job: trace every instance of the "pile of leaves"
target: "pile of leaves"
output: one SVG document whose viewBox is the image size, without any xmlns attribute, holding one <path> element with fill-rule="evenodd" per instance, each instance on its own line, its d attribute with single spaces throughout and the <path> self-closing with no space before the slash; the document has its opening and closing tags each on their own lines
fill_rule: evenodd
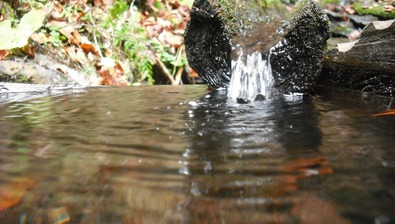
<svg viewBox="0 0 395 224">
<path fill-rule="evenodd" d="M 79 66 L 89 75 L 97 78 L 93 85 L 109 85 L 118 86 L 161 83 L 159 84 L 182 84 L 182 80 L 191 80 L 197 75 L 188 67 L 183 42 L 183 35 L 190 13 L 191 0 L 136 0 L 132 1 L 122 0 L 62 0 L 57 1 L 35 0 L 13 0 L 5 2 L 0 2 L 0 56 L 0 61 L 13 55 L 27 55 L 33 58 L 37 51 L 53 54 L 60 61 L 71 61 Z"/>
</svg>

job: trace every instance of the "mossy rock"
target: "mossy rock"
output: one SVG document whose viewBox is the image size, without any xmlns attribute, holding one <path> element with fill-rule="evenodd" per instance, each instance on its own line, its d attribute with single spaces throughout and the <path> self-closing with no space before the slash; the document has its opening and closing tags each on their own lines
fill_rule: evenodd
<svg viewBox="0 0 395 224">
<path fill-rule="evenodd" d="M 384 9 L 384 5 L 378 3 L 369 7 L 367 7 L 361 2 L 356 2 L 352 4 L 352 6 L 359 15 L 372 15 L 384 20 L 389 19 L 395 19 L 395 10 L 389 11 L 385 11 Z"/>
</svg>

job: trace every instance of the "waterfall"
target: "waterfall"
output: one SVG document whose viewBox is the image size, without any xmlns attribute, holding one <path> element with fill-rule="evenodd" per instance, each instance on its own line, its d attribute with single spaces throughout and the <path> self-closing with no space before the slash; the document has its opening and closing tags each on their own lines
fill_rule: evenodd
<svg viewBox="0 0 395 224">
<path fill-rule="evenodd" d="M 270 50 L 268 55 L 267 60 L 263 59 L 261 53 L 257 52 L 252 53 L 245 56 L 241 53 L 237 60 L 232 60 L 231 65 L 231 73 L 232 73 L 230 85 L 228 88 L 228 97 L 232 100 L 241 103 L 253 102 L 254 101 L 266 99 L 270 96 L 271 91 L 274 81 L 270 64 Z"/>
</svg>

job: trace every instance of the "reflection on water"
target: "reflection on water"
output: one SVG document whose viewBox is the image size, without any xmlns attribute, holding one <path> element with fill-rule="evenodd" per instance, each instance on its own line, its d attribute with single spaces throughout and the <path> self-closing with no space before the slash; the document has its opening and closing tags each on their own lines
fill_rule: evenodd
<svg viewBox="0 0 395 224">
<path fill-rule="evenodd" d="M 0 223 L 375 223 L 390 223 L 394 221 L 395 207 L 395 138 L 395 117 L 372 117 L 371 114 L 386 110 L 392 99 L 346 93 L 323 93 L 310 97 L 274 96 L 269 100 L 248 104 L 236 104 L 226 100 L 226 93 L 220 92 L 207 93 L 204 86 L 173 87 L 169 86 L 132 88 L 92 89 L 86 92 L 57 97 L 45 97 L 23 102 L 14 102 L 0 106 Z"/>
</svg>

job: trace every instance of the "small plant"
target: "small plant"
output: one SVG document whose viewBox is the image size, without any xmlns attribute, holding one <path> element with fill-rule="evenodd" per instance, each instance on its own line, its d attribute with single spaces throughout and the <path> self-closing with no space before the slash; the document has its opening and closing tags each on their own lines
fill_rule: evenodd
<svg viewBox="0 0 395 224">
<path fill-rule="evenodd" d="M 138 4 L 134 1 L 116 0 L 110 5 L 103 5 L 105 1 L 92 2 L 90 6 L 82 1 L 66 1 L 58 2 L 42 0 L 20 0 L 17 12 L 30 11 L 19 21 L 14 22 L 10 19 L 0 21 L 0 29 L 8 31 L 0 33 L 0 49 L 8 50 L 0 53 L 0 61 L 11 53 L 8 49 L 21 48 L 31 45 L 40 45 L 53 55 L 57 55 L 59 61 L 67 58 L 82 67 L 86 73 L 99 77 L 98 81 L 91 84 L 122 85 L 131 85 L 143 83 L 151 84 L 155 83 L 154 77 L 165 75 L 170 84 L 180 84 L 180 76 L 183 72 L 186 65 L 186 57 L 183 45 L 182 33 L 189 18 L 189 8 L 181 5 L 176 1 L 159 0 L 149 1 L 142 1 Z M 191 5 L 192 0 L 181 0 Z M 158 73 L 154 74 L 154 67 L 159 69 L 155 69 Z M 36 9 L 45 8 L 46 10 Z M 42 13 L 45 11 L 50 14 Z"/>
</svg>

